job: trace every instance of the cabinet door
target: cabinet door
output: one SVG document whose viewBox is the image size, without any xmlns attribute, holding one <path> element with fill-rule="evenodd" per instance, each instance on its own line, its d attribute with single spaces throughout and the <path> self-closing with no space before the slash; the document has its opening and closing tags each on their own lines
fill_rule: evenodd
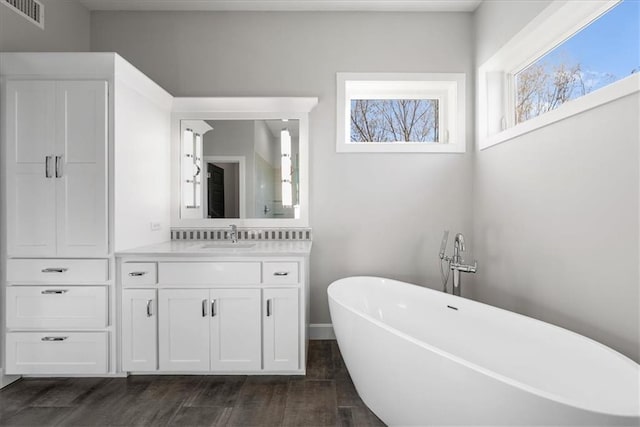
<svg viewBox="0 0 640 427">
<path fill-rule="evenodd" d="M 166 371 L 208 371 L 210 367 L 210 359 L 209 346 L 210 338 L 209 289 L 163 289 L 159 291 L 159 347 L 160 369 Z"/>
<path fill-rule="evenodd" d="M 8 256 L 35 256 L 40 257 L 56 255 L 55 181 L 53 166 L 53 156 L 55 128 L 55 83 L 50 81 L 8 81 L 6 87 L 6 150 L 7 228 Z"/>
<path fill-rule="evenodd" d="M 157 323 L 157 307 L 156 290 L 152 289 L 123 289 L 122 310 L 123 321 L 122 330 L 122 358 L 124 371 L 157 371 L 157 341 L 158 328 Z"/>
<path fill-rule="evenodd" d="M 56 138 L 54 155 L 57 207 L 57 256 L 104 256 L 108 254 L 107 203 L 107 81 L 61 81 L 56 83 Z"/>
<path fill-rule="evenodd" d="M 253 371 L 261 369 L 261 340 L 260 289 L 211 289 L 212 324 L 211 338 L 211 369 L 215 371 Z"/>
<path fill-rule="evenodd" d="M 299 369 L 299 338 L 300 334 L 299 327 L 299 304 L 298 289 L 293 288 L 285 289 L 264 289 L 263 293 L 264 309 L 263 325 L 264 337 L 264 369 L 272 371 L 289 371 Z"/>
</svg>

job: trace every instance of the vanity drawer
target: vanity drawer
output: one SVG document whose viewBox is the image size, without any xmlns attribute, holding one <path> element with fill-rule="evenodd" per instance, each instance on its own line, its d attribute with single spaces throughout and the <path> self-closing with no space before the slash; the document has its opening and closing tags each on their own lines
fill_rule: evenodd
<svg viewBox="0 0 640 427">
<path fill-rule="evenodd" d="M 68 286 L 64 287 L 40 286 L 9 286 L 6 290 L 6 300 L 7 328 L 12 329 L 62 329 L 103 328 L 107 326 L 108 291 L 106 286 Z"/>
<path fill-rule="evenodd" d="M 6 374 L 105 374 L 108 370 L 108 332 L 11 332 L 6 334 Z"/>
<path fill-rule="evenodd" d="M 12 282 L 66 283 L 64 284 L 77 283 L 87 283 L 104 282 L 108 280 L 108 260 L 104 259 L 80 260 L 82 259 L 9 259 L 7 262 L 7 281 Z"/>
<path fill-rule="evenodd" d="M 264 284 L 295 284 L 299 283 L 299 264 L 296 262 L 263 262 L 263 280 Z"/>
<path fill-rule="evenodd" d="M 261 277 L 261 262 L 162 262 L 158 264 L 158 283 L 165 285 L 176 285 L 180 284 L 193 285 L 212 285 L 221 284 L 226 285 L 259 284 Z"/>
<path fill-rule="evenodd" d="M 127 286 L 154 285 L 157 283 L 157 263 L 153 262 L 144 262 L 140 263 L 121 263 L 121 269 L 122 285 Z"/>
</svg>

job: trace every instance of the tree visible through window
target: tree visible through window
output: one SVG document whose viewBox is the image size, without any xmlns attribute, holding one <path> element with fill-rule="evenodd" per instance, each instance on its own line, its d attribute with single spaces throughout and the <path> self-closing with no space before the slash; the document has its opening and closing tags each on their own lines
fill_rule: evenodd
<svg viewBox="0 0 640 427">
<path fill-rule="evenodd" d="M 538 60 L 515 75 L 516 96 L 515 113 L 516 124 L 522 122 L 554 109 L 566 102 L 584 95 L 623 78 L 640 70 L 640 18 L 640 1 L 625 0 Z"/>
<path fill-rule="evenodd" d="M 439 138 L 439 105 L 437 99 L 351 99 L 351 142 L 438 142 Z"/>
</svg>

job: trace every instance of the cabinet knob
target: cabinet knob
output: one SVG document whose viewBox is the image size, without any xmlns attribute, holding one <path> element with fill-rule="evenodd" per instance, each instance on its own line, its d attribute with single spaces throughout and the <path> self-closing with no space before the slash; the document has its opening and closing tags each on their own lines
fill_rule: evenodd
<svg viewBox="0 0 640 427">
<path fill-rule="evenodd" d="M 290 273 L 286 271 L 277 271 L 279 272 L 274 272 L 273 275 L 276 276 L 286 276 Z"/>
<path fill-rule="evenodd" d="M 272 312 L 272 300 L 270 299 L 267 300 L 266 312 L 266 316 L 269 317 L 271 316 Z"/>
<path fill-rule="evenodd" d="M 151 317 L 153 315 L 152 306 L 153 299 L 149 299 L 147 302 L 146 309 L 147 317 Z"/>
<path fill-rule="evenodd" d="M 64 294 L 68 292 L 68 290 L 62 290 L 58 289 L 56 290 L 45 290 L 41 291 L 41 294 L 46 294 L 44 295 L 53 294 Z"/>
</svg>

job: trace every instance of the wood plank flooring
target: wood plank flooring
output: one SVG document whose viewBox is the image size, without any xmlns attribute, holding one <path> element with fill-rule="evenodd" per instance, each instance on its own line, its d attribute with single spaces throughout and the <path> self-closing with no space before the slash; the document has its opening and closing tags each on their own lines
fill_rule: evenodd
<svg viewBox="0 0 640 427">
<path fill-rule="evenodd" d="M 326 426 L 385 426 L 359 399 L 335 341 L 311 341 L 309 347 L 307 376 L 131 376 L 125 379 L 81 378 L 24 379 L 0 390 L 0 426 L 254 426 L 258 427 L 283 426 L 317 427 Z"/>
</svg>

